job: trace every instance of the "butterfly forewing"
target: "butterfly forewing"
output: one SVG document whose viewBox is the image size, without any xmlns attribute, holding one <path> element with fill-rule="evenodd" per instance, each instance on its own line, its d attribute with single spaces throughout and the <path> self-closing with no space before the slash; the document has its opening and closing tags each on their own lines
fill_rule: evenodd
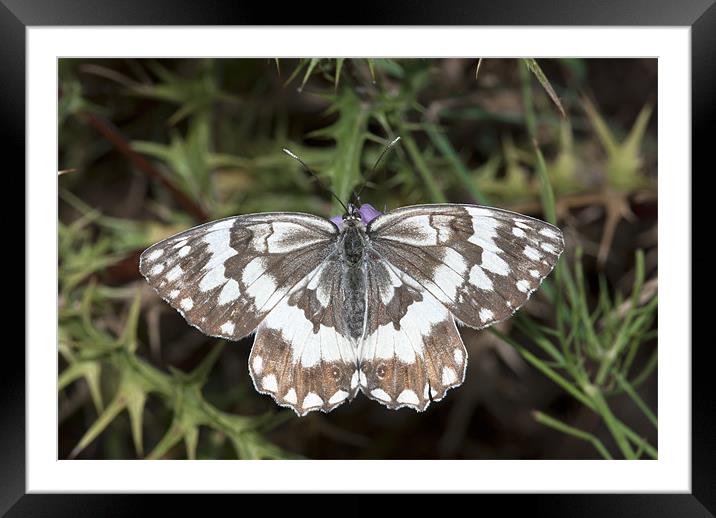
<svg viewBox="0 0 716 518">
<path fill-rule="evenodd" d="M 291 213 L 267 213 L 234 217 L 208 223 L 173 236 L 147 249 L 140 258 L 140 270 L 151 286 L 192 324 L 208 335 L 236 340 L 251 333 L 276 305 L 335 249 L 337 228 L 328 221 L 311 215 Z"/>
<path fill-rule="evenodd" d="M 547 223 L 508 211 L 480 206 L 441 204 L 401 208 L 379 217 L 369 224 L 368 233 L 372 248 L 386 262 L 408 275 L 450 311 L 457 320 L 472 327 L 481 328 L 508 317 L 525 302 L 555 265 L 564 247 L 561 230 Z"/>
</svg>

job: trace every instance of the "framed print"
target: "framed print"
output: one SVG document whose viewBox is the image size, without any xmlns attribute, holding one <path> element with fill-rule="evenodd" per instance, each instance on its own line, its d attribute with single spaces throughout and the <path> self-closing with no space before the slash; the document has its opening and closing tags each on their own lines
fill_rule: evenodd
<svg viewBox="0 0 716 518">
<path fill-rule="evenodd" d="M 581 7 L 569 18 L 517 4 L 510 15 L 431 4 L 399 14 L 392 8 L 372 21 L 362 12 L 352 26 L 247 26 L 240 10 L 216 20 L 218 10 L 79 11 L 8 3 L 3 12 L 7 82 L 3 85 L 8 145 L 25 165 L 27 190 L 26 351 L 7 363 L 25 374 L 4 391 L 5 510 L 21 515 L 44 509 L 61 514 L 67 499 L 45 493 L 129 493 L 380 492 L 539 493 L 558 510 L 586 500 L 595 516 L 617 504 L 627 515 L 712 512 L 713 420 L 704 347 L 691 347 L 691 168 L 702 158 L 713 83 L 714 6 L 694 3 L 679 10 Z M 112 509 L 128 495 L 92 500 L 99 509 Z"/>
</svg>

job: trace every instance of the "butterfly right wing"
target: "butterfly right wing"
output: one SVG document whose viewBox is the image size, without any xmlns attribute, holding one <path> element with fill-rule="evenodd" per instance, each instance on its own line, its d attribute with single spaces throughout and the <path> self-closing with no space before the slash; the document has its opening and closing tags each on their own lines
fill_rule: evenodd
<svg viewBox="0 0 716 518">
<path fill-rule="evenodd" d="M 509 317 L 526 302 L 547 275 L 551 272 L 564 249 L 564 242 L 561 230 L 549 223 L 498 208 L 458 204 L 434 204 L 403 207 L 379 216 L 370 223 L 367 230 L 373 250 L 396 269 L 408 275 L 445 306 L 458 321 L 477 329 L 486 327 Z"/>
<path fill-rule="evenodd" d="M 212 222 L 187 230 L 154 245 L 143 252 L 140 259 L 140 271 L 161 297 L 181 313 L 187 321 L 208 335 L 237 340 L 253 332 L 259 324 L 278 304 L 334 251 L 338 228 L 327 220 L 312 215 L 296 213 L 265 213 L 238 216 Z"/>
<path fill-rule="evenodd" d="M 368 309 L 366 330 L 359 356 L 361 391 L 391 408 L 406 406 L 419 410 L 425 409 L 430 401 L 442 398 L 447 390 L 461 384 L 464 380 L 467 352 L 457 331 L 456 320 L 476 328 L 482 328 L 508 317 L 524 303 L 554 266 L 564 247 L 562 232 L 552 225 L 526 216 L 495 208 L 453 204 L 436 204 L 400 208 L 372 220 L 367 229 L 370 245 L 368 252 Z"/>
</svg>

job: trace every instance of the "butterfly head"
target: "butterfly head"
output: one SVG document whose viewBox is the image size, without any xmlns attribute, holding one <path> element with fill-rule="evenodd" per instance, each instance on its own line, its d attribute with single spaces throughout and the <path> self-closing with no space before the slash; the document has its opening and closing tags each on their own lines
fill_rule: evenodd
<svg viewBox="0 0 716 518">
<path fill-rule="evenodd" d="M 358 222 L 361 218 L 360 209 L 358 205 L 352 203 L 348 203 L 346 213 L 342 217 L 343 222 Z"/>
<path fill-rule="evenodd" d="M 347 209 L 343 215 L 330 218 L 332 222 L 342 229 L 344 225 L 354 226 L 360 224 L 367 225 L 382 213 L 369 204 L 349 203 L 346 208 Z"/>
</svg>

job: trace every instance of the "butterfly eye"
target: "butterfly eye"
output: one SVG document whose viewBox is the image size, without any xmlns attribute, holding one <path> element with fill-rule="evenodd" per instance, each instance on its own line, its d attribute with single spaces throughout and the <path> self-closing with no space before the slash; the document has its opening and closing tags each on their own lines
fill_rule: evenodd
<svg viewBox="0 0 716 518">
<path fill-rule="evenodd" d="M 385 365 L 383 364 L 382 364 L 377 367 L 376 371 L 376 375 L 381 379 L 385 377 L 386 373 L 387 370 Z"/>
</svg>

